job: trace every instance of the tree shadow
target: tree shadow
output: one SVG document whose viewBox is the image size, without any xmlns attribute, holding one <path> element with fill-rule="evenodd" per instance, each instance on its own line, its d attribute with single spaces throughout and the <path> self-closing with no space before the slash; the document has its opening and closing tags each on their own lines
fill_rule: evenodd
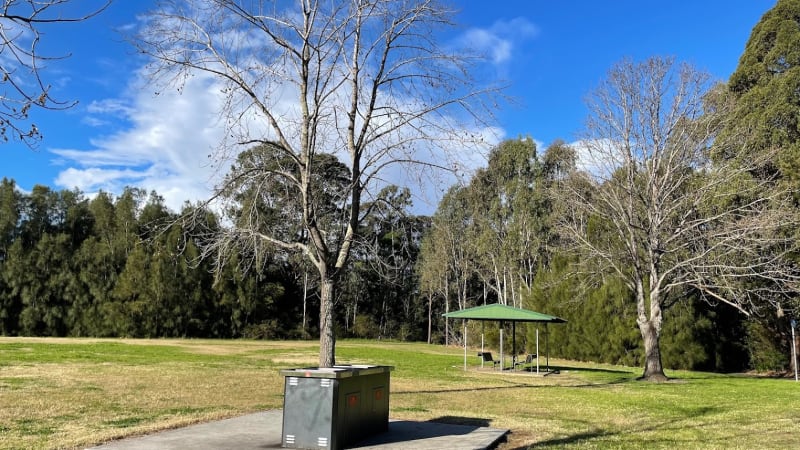
<svg viewBox="0 0 800 450">
<path fill-rule="evenodd" d="M 548 389 L 559 388 L 563 389 L 576 388 L 591 388 L 632 382 L 636 382 L 635 376 L 619 377 L 612 380 L 609 380 L 572 385 L 566 385 L 556 384 L 550 385 L 546 384 L 536 385 L 521 383 L 508 382 L 506 386 L 494 386 L 448 389 L 415 390 L 409 391 L 393 391 L 391 395 L 429 394 L 452 393 L 489 391 L 498 391 L 528 389 Z M 619 372 L 622 373 L 631 375 L 627 372 Z"/>
<path fill-rule="evenodd" d="M 678 432 L 684 430 L 686 426 L 685 421 L 689 419 L 695 419 L 714 414 L 723 414 L 728 410 L 724 408 L 711 406 L 702 406 L 694 408 L 682 408 L 680 416 L 649 425 L 611 431 L 603 429 L 595 429 L 533 443 L 529 445 L 515 447 L 509 450 L 526 450 L 533 448 L 561 447 L 574 445 L 591 447 L 603 444 L 603 438 L 621 435 L 659 431 L 669 432 L 674 431 Z M 686 438 L 675 443 L 675 434 L 668 441 L 682 448 L 691 448 L 703 442 L 704 437 Z M 721 444 L 727 442 L 734 442 L 738 436 L 749 434 L 745 431 L 737 431 L 731 428 L 732 434 L 719 439 Z M 667 442 L 661 442 L 657 441 L 640 441 L 635 444 L 643 447 L 656 446 L 660 447 Z M 632 443 L 627 445 L 623 442 L 615 445 L 632 446 Z"/>
<path fill-rule="evenodd" d="M 492 424 L 490 419 L 470 417 L 452 416 L 442 416 L 428 420 L 428 422 L 457 425 L 464 425 L 479 428 L 484 427 L 488 427 Z"/>
<path fill-rule="evenodd" d="M 576 372 L 597 373 L 620 374 L 624 374 L 634 376 L 631 372 L 622 370 L 605 369 L 586 367 L 564 366 L 550 366 L 551 370 L 561 372 Z"/>
<path fill-rule="evenodd" d="M 410 449 L 421 440 L 434 439 L 441 448 L 447 448 L 446 442 L 458 441 L 466 437 L 472 441 L 477 440 L 489 448 L 494 448 L 500 442 L 506 439 L 509 430 L 493 429 L 489 428 L 491 420 L 483 418 L 452 416 L 442 416 L 423 422 L 400 420 L 393 420 L 389 422 L 388 430 L 384 433 L 373 436 L 358 443 L 353 449 L 364 447 L 373 448 L 374 446 L 407 443 Z M 426 448 L 435 443 L 426 443 Z"/>
<path fill-rule="evenodd" d="M 517 389 L 536 388 L 547 387 L 545 386 L 537 386 L 525 384 L 513 384 L 506 386 L 478 387 L 455 389 L 426 390 L 408 391 L 393 391 L 391 395 L 427 394 L 451 393 L 468 392 L 512 390 Z"/>
<path fill-rule="evenodd" d="M 614 435 L 619 433 L 610 432 L 601 430 L 575 434 L 561 438 L 558 438 L 540 442 L 533 445 L 537 448 L 550 447 L 562 447 L 567 445 L 580 444 L 586 444 L 595 439 Z M 511 450 L 528 450 L 531 446 L 521 446 Z"/>
</svg>

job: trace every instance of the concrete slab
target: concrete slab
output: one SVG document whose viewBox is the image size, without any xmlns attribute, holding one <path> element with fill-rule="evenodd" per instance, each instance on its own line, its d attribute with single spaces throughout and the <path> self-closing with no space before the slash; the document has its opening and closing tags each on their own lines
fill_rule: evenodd
<svg viewBox="0 0 800 450">
<path fill-rule="evenodd" d="M 194 425 L 183 428 L 165 431 L 146 436 L 129 438 L 94 447 L 89 450 L 175 450 L 179 449 L 206 450 L 228 449 L 247 450 L 281 449 L 282 410 L 272 410 L 229 419 Z M 431 422 L 419 422 L 396 420 L 390 420 L 388 431 L 365 440 L 352 449 L 364 450 L 389 450 L 393 449 L 412 450 L 480 450 L 493 447 L 506 436 L 509 430 L 467 425 L 459 425 Z"/>
</svg>

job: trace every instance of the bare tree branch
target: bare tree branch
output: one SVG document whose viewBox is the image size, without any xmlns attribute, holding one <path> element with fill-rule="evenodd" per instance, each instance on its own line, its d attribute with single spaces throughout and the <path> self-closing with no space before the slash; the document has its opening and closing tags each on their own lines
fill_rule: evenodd
<svg viewBox="0 0 800 450">
<path fill-rule="evenodd" d="M 11 139 L 22 141 L 30 147 L 35 147 L 43 135 L 35 123 L 27 124 L 31 108 L 37 107 L 54 110 L 67 109 L 75 105 L 76 101 L 61 101 L 52 97 L 50 91 L 51 86 L 44 81 L 42 74 L 47 62 L 66 58 L 70 55 L 46 55 L 39 52 L 41 36 L 40 27 L 45 25 L 80 22 L 90 19 L 105 10 L 110 4 L 112 0 L 107 0 L 83 13 L 71 16 L 63 15 L 63 9 L 78 2 L 72 0 L 4 0 L 0 6 L 0 85 L 4 87 L 0 93 L 0 139 L 7 143 Z"/>
<path fill-rule="evenodd" d="M 753 176 L 775 156 L 769 152 L 751 153 L 740 136 L 728 136 L 725 142 L 718 141 L 718 133 L 729 119 L 730 100 L 721 97 L 722 89 L 712 89 L 708 76 L 686 65 L 675 64 L 672 59 L 652 58 L 639 64 L 626 60 L 617 65 L 590 98 L 586 135 L 577 149 L 587 168 L 562 185 L 572 211 L 563 216 L 562 231 L 582 258 L 584 270 L 593 267 L 596 273 L 613 269 L 637 297 L 638 324 L 646 345 L 645 378 L 663 379 L 658 341 L 665 307 L 693 290 L 712 302 L 724 302 L 748 314 L 766 306 L 780 304 L 796 294 L 800 272 L 787 256 L 796 250 L 793 231 L 799 223 L 797 213 L 790 205 L 791 193 L 773 178 Z M 726 159 L 711 157 L 714 146 L 726 146 Z"/>
<path fill-rule="evenodd" d="M 228 136 L 213 156 L 220 166 L 244 149 L 238 143 L 264 143 L 274 149 L 263 167 L 253 166 L 246 191 L 259 199 L 237 205 L 233 226 L 223 228 L 217 246 L 224 249 L 238 238 L 254 249 L 258 241 L 290 251 L 301 251 L 314 263 L 320 275 L 321 309 L 320 365 L 334 364 L 332 309 L 335 284 L 347 264 L 368 206 L 363 204 L 365 198 L 377 198 L 387 167 L 409 163 L 432 167 L 450 166 L 440 161 L 455 157 L 456 148 L 482 148 L 483 142 L 476 138 L 489 124 L 492 99 L 500 88 L 478 86 L 468 73 L 475 60 L 442 48 L 435 40 L 434 28 L 449 24 L 453 13 L 433 0 L 348 0 L 340 2 L 301 0 L 294 3 L 230 0 L 163 0 L 135 41 L 141 51 L 152 58 L 151 72 L 155 81 L 180 88 L 187 78 L 199 73 L 212 76 L 221 88 L 224 99 L 221 115 Z M 319 162 L 332 155 L 346 168 L 346 176 L 326 182 L 322 170 L 340 170 L 330 161 Z M 216 197 L 227 200 L 243 179 L 227 177 Z M 265 219 L 269 219 L 274 229 L 265 229 Z"/>
</svg>

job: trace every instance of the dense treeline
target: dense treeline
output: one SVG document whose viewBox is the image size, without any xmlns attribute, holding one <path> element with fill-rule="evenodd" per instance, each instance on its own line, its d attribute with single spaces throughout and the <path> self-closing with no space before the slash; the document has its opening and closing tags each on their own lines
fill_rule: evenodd
<svg viewBox="0 0 800 450">
<path fill-rule="evenodd" d="M 314 335 L 319 317 L 313 275 L 298 262 L 268 254 L 256 270 L 244 270 L 236 255 L 230 255 L 229 263 L 217 269 L 209 261 L 200 257 L 199 240 L 211 228 L 218 227 L 216 215 L 205 210 L 206 223 L 189 222 L 201 233 L 177 219 L 191 214 L 170 212 L 158 195 L 129 187 L 118 197 L 102 192 L 90 199 L 78 192 L 66 190 L 57 192 L 43 186 L 35 186 L 29 194 L 20 193 L 11 179 L 0 182 L 0 334 L 42 336 L 180 337 L 244 337 L 267 338 L 305 337 Z M 385 260 L 383 276 L 372 275 L 369 253 L 365 249 L 359 261 L 355 259 L 347 287 L 336 305 L 343 311 L 339 335 L 400 337 L 421 340 L 426 338 L 414 324 L 423 315 L 411 294 L 413 275 L 411 260 L 418 237 L 425 226 L 425 218 L 403 218 L 375 215 L 364 235 L 373 236 L 373 245 Z"/>
<path fill-rule="evenodd" d="M 641 337 L 635 323 L 636 309 L 632 294 L 618 279 L 610 278 L 589 291 L 582 291 L 572 275 L 568 274 L 569 266 L 563 258 L 556 258 L 553 264 L 542 273 L 532 291 L 528 304 L 531 309 L 547 311 L 560 317 L 569 317 L 568 324 L 548 326 L 550 350 L 566 358 L 587 361 L 595 361 L 632 366 L 640 365 L 643 357 Z M 732 372 L 750 368 L 751 355 L 746 326 L 746 317 L 732 308 L 713 307 L 695 295 L 670 307 L 665 322 L 663 338 L 661 343 L 665 366 L 670 369 L 687 368 L 697 370 Z M 529 332 L 526 340 L 532 342 L 535 336 Z"/>
<path fill-rule="evenodd" d="M 200 259 L 197 239 L 204 234 L 188 228 L 157 194 L 129 188 L 116 198 L 104 192 L 90 199 L 75 191 L 54 191 L 38 185 L 28 194 L 19 193 L 13 181 L 4 179 L 0 185 L 0 332 L 5 335 L 131 337 L 297 338 L 315 336 L 318 319 L 318 300 L 313 296 L 315 279 L 303 262 L 272 255 L 261 270 L 244 270 L 235 257 L 217 273 L 208 260 Z M 509 235 L 476 237 L 476 228 L 466 227 L 446 238 L 441 224 L 443 211 L 475 217 L 470 223 L 485 223 L 478 210 L 440 208 L 431 225 L 428 217 L 401 214 L 395 207 L 410 206 L 407 192 L 395 192 L 393 208 L 379 208 L 365 224 L 363 243 L 342 283 L 337 303 L 339 336 L 420 340 L 442 343 L 458 334 L 448 335 L 441 314 L 447 310 L 500 301 L 565 317 L 569 323 L 548 328 L 552 356 L 635 365 L 639 363 L 642 350 L 634 323 L 629 291 L 612 279 L 590 293 L 580 292 L 568 274 L 566 262 L 554 253 L 556 237 L 542 238 L 540 233 L 549 234 L 549 202 L 535 190 L 548 184 L 542 180 L 527 185 L 526 229 L 538 222 L 538 234 L 527 234 L 532 243 L 514 243 Z M 751 361 L 742 318 L 732 311 L 716 310 L 695 300 L 676 310 L 666 319 L 669 332 L 663 344 L 668 367 L 731 371 L 743 369 Z M 496 161 L 514 161 L 534 164 L 537 177 L 555 177 L 570 154 L 558 143 L 540 158 L 531 140 L 515 140 L 497 147 L 489 167 L 475 178 L 485 192 Z M 424 264 L 435 264 L 435 273 L 445 274 L 457 263 L 461 269 L 431 292 L 419 289 L 431 275 Z M 429 254 L 418 261 L 422 235 L 430 250 L 432 243 L 448 252 L 438 264 Z M 533 351 L 535 326 L 518 326 L 518 343 Z M 499 345 L 496 325 L 484 327 L 487 345 Z M 520 263 L 518 267 L 487 267 L 483 252 L 490 252 L 489 260 Z M 454 188 L 441 205 L 469 191 L 468 187 Z M 207 211 L 205 227 L 216 227 L 217 216 Z M 489 214 L 500 215 L 501 206 L 477 207 Z M 500 243 L 514 244 L 503 247 L 517 256 L 501 257 Z M 497 220 L 509 227 L 521 218 Z M 462 260 L 446 262 L 450 255 L 458 255 Z M 502 279 L 506 285 L 488 285 Z"/>
<path fill-rule="evenodd" d="M 202 238 L 218 227 L 219 218 L 210 211 L 170 211 L 157 194 L 130 188 L 117 197 L 102 192 L 90 199 L 75 191 L 54 191 L 40 185 L 23 195 L 11 180 L 0 182 L 0 333 L 7 335 L 144 337 L 295 338 L 314 337 L 318 330 L 319 309 L 314 274 L 302 260 L 275 253 L 262 253 L 258 265 L 233 252 L 222 267 L 201 256 Z M 575 162 L 574 150 L 559 141 L 540 154 L 530 138 L 503 142 L 491 152 L 487 167 L 478 171 L 470 184 L 451 187 L 433 218 L 408 214 L 411 204 L 408 191 L 388 187 L 364 223 L 358 247 L 343 278 L 336 301 L 338 336 L 458 342 L 460 327 L 451 328 L 440 316 L 445 311 L 496 302 L 525 307 L 567 318 L 567 324 L 539 328 L 542 343 L 546 337 L 552 356 L 638 366 L 643 354 L 631 293 L 617 278 L 609 277 L 591 287 L 572 273 L 554 224 L 559 208 L 551 190 Z M 724 371 L 783 368 L 788 363 L 770 328 L 729 308 L 713 307 L 695 296 L 677 304 L 667 313 L 662 348 L 666 367 Z M 536 325 L 517 326 L 518 346 L 534 352 Z M 470 324 L 476 331 L 480 326 L 488 346 L 499 346 L 497 325 Z"/>
</svg>

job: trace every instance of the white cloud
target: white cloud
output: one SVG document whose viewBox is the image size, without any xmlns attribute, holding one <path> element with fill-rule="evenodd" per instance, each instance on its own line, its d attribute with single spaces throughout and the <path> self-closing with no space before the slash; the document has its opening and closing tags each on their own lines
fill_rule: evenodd
<svg viewBox="0 0 800 450">
<path fill-rule="evenodd" d="M 505 62 L 510 58 L 511 54 L 512 44 L 510 40 L 503 38 L 488 30 L 484 29 L 471 29 L 464 35 L 464 40 L 469 43 L 470 47 L 481 53 L 485 53 L 489 55 L 492 62 L 498 64 Z"/>
<path fill-rule="evenodd" d="M 218 178 L 227 171 L 230 160 L 220 162 L 217 150 L 225 140 L 243 136 L 260 138 L 269 135 L 264 131 L 263 119 L 259 121 L 250 110 L 245 114 L 241 129 L 226 130 L 224 121 L 220 120 L 223 103 L 222 85 L 206 74 L 196 73 L 186 78 L 180 93 L 170 88 L 156 96 L 142 73 L 135 73 L 128 92 L 120 98 L 95 101 L 89 104 L 84 122 L 99 126 L 124 120 L 125 125 L 118 131 L 92 139 L 90 149 L 62 148 L 50 149 L 63 167 L 56 180 L 58 186 L 70 189 L 76 187 L 89 195 L 100 190 L 120 194 L 125 186 L 133 186 L 159 193 L 171 209 L 178 211 L 186 201 L 196 201 L 208 199 Z M 466 147 L 463 140 L 440 137 L 444 142 L 432 144 L 436 149 L 412 146 L 413 159 L 454 169 L 462 179 L 468 179 L 476 169 L 486 165 L 485 153 L 505 136 L 503 129 L 487 127 L 475 130 L 464 130 L 464 134 L 483 136 L 482 144 Z M 432 214 L 442 194 L 459 179 L 448 172 L 422 171 L 421 175 L 406 166 L 392 165 L 388 170 L 381 170 L 381 182 L 411 187 L 417 198 L 426 205 L 417 209 Z M 488 29 L 475 29 L 466 34 L 472 46 L 491 51 L 494 62 L 501 63 L 512 57 L 514 42 L 537 34 L 536 28 L 523 18 L 505 22 L 498 22 Z M 271 102 L 281 125 L 291 129 L 286 139 L 297 142 L 299 136 L 291 125 L 298 113 L 297 94 L 289 85 L 270 84 L 257 94 Z M 321 136 L 317 143 L 328 152 L 339 148 L 335 122 L 337 115 L 327 109 L 322 116 L 329 117 L 330 136 Z M 390 104 L 403 106 L 416 100 L 392 92 L 387 100 Z M 226 156 L 232 159 L 240 148 L 233 145 Z M 234 107 L 247 106 L 234 98 Z M 382 158 L 376 158 L 375 165 L 381 167 Z M 430 131 L 433 139 L 439 139 L 435 131 Z M 444 117 L 456 124 L 462 121 Z M 386 137 L 390 141 L 402 136 Z"/>
<path fill-rule="evenodd" d="M 467 30 L 459 40 L 461 44 L 477 52 L 485 55 L 495 64 L 502 64 L 512 60 L 514 47 L 522 41 L 536 37 L 539 32 L 538 28 L 525 18 L 518 17 L 508 21 L 497 21 L 487 28 L 472 28 Z"/>
<path fill-rule="evenodd" d="M 219 161 L 220 167 L 211 166 L 220 155 L 216 151 L 225 136 L 223 124 L 219 119 L 222 96 L 219 85 L 206 75 L 198 74 L 189 78 L 181 93 L 169 91 L 154 96 L 149 90 L 131 89 L 135 93 L 123 99 L 112 99 L 94 102 L 89 111 L 97 115 L 94 120 L 101 121 L 104 114 L 122 117 L 129 124 L 122 131 L 92 139 L 90 149 L 59 148 L 49 150 L 58 157 L 56 162 L 64 167 L 55 181 L 58 186 L 69 189 L 77 188 L 91 196 L 99 190 L 119 194 L 128 185 L 156 192 L 164 198 L 167 206 L 178 212 L 186 201 L 195 202 L 209 198 L 215 184 L 228 168 L 229 161 Z M 471 132 L 480 138 L 441 140 L 430 148 L 420 144 L 409 157 L 424 163 L 446 167 L 452 171 L 434 170 L 423 165 L 391 165 L 382 170 L 378 185 L 393 184 L 410 187 L 414 196 L 416 214 L 433 214 L 441 197 L 451 185 L 468 181 L 476 169 L 486 165 L 486 154 L 505 137 L 504 129 L 489 127 Z M 273 101 L 278 110 L 287 111 L 280 120 L 288 122 L 297 105 L 284 95 L 276 94 Z M 258 127 L 250 122 L 242 125 L 258 135 Z M 477 145 L 465 145 L 467 141 L 484 143 Z M 139 86 L 142 82 L 136 79 L 131 86 Z"/>
<path fill-rule="evenodd" d="M 468 184 L 477 169 L 486 167 L 489 151 L 505 138 L 505 129 L 494 127 L 486 127 L 472 132 L 480 136 L 476 139 L 456 140 L 448 142 L 438 142 L 432 148 L 416 147 L 413 157 L 422 164 L 406 165 L 392 165 L 383 172 L 382 185 L 393 184 L 410 188 L 414 205 L 412 213 L 422 215 L 432 215 L 436 210 L 441 199 L 451 186 L 458 184 Z"/>
<path fill-rule="evenodd" d="M 136 186 L 149 191 L 154 190 L 165 198 L 166 205 L 178 212 L 185 201 L 196 201 L 208 198 L 216 174 L 208 156 L 223 137 L 223 133 L 217 119 L 220 99 L 219 90 L 210 78 L 199 75 L 190 78 L 181 94 L 173 91 L 155 95 L 149 90 L 140 90 L 124 99 L 112 99 L 91 103 L 89 110 L 93 114 L 122 115 L 130 125 L 125 130 L 91 140 L 92 149 L 51 149 L 59 158 L 58 162 L 65 166 L 56 179 L 57 185 L 69 189 L 76 187 L 87 193 L 103 190 L 119 194 L 125 186 Z M 90 120 L 103 121 L 93 116 Z"/>
<path fill-rule="evenodd" d="M 104 99 L 97 101 L 92 101 L 87 107 L 87 112 L 94 114 L 102 114 L 127 115 L 133 114 L 134 110 L 124 101 L 120 99 Z"/>
<path fill-rule="evenodd" d="M 581 140 L 573 142 L 568 145 L 575 149 L 577 159 L 576 163 L 577 169 L 588 173 L 598 179 L 609 179 L 615 170 L 624 165 L 624 155 L 620 144 L 608 139 L 593 139 L 589 140 Z"/>
<path fill-rule="evenodd" d="M 107 126 L 111 123 L 109 121 L 96 117 L 90 116 L 86 116 L 81 119 L 81 123 L 83 123 L 91 127 L 99 128 L 100 127 Z"/>
</svg>

